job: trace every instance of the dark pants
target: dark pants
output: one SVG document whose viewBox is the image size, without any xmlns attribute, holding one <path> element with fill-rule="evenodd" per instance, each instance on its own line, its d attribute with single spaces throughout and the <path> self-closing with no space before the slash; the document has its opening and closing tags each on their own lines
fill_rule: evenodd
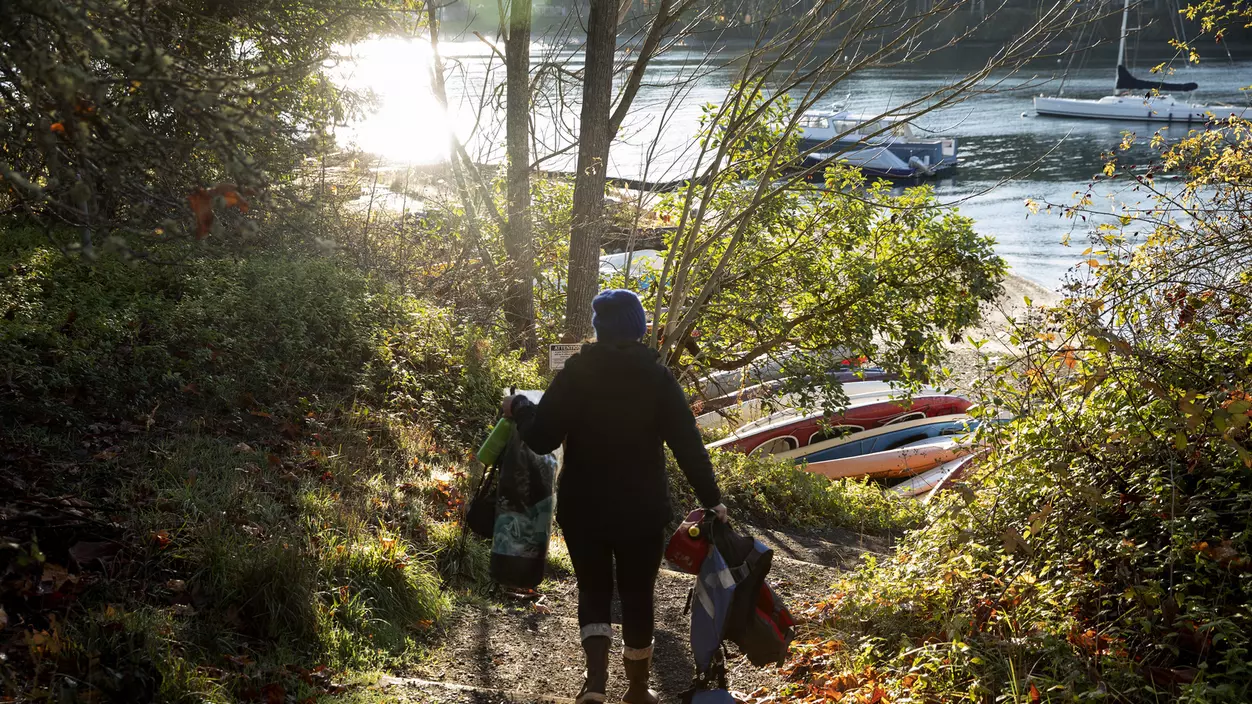
<svg viewBox="0 0 1252 704">
<path fill-rule="evenodd" d="M 664 550 L 663 536 L 659 533 L 634 536 L 595 536 L 574 532 L 564 536 L 575 572 L 579 591 L 579 620 L 583 640 L 590 635 L 609 635 L 615 564 L 617 589 L 622 606 L 622 628 L 624 645 L 631 649 L 645 649 L 651 647 L 654 628 L 654 589 Z"/>
</svg>

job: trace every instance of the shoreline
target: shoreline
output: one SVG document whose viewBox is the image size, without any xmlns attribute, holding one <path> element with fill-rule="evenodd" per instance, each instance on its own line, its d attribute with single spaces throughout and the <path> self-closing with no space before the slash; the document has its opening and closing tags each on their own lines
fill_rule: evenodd
<svg viewBox="0 0 1252 704">
<path fill-rule="evenodd" d="M 960 392 L 971 392 L 977 381 L 988 369 L 983 359 L 984 355 L 990 358 L 1013 356 L 1019 350 L 1008 341 L 1007 330 L 1010 320 L 1020 320 L 1042 307 L 1056 305 L 1064 298 L 1061 294 L 1010 270 L 1004 281 L 1004 292 L 998 299 L 985 305 L 983 309 L 983 320 L 977 325 L 967 330 L 960 341 L 946 345 L 948 353 L 947 366 L 952 372 L 947 382 Z M 970 342 L 970 338 L 984 341 L 980 348 Z M 1025 304 L 1027 296 L 1032 300 L 1030 305 Z"/>
</svg>

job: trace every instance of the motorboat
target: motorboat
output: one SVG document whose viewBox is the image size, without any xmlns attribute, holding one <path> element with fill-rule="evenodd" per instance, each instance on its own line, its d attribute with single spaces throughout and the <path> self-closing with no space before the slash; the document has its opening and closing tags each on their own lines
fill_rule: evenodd
<svg viewBox="0 0 1252 704">
<path fill-rule="evenodd" d="M 859 168 L 868 175 L 892 178 L 914 178 L 936 175 L 958 164 L 958 143 L 955 137 L 918 137 L 908 121 L 889 117 L 878 117 L 844 111 L 806 111 L 799 119 L 801 131 L 799 147 L 804 157 L 803 166 L 807 168 L 832 160 Z"/>
<path fill-rule="evenodd" d="M 1192 104 L 1177 99 L 1169 93 L 1189 93 L 1198 89 L 1198 84 L 1142 80 L 1134 76 L 1125 65 L 1131 0 L 1125 0 L 1116 71 L 1115 94 L 1095 99 L 1038 96 L 1033 100 L 1037 115 L 1044 116 L 1147 122 L 1176 122 L 1202 124 L 1216 118 L 1243 117 L 1251 108 L 1229 106 Z"/>
</svg>

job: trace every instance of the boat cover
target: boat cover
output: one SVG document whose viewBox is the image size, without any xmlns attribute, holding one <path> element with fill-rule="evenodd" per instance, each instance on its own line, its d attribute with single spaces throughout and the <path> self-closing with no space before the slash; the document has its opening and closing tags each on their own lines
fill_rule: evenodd
<svg viewBox="0 0 1252 704">
<path fill-rule="evenodd" d="M 1116 90 L 1152 90 L 1164 92 L 1191 92 L 1197 90 L 1199 86 L 1195 82 L 1183 83 L 1173 83 L 1142 80 L 1136 77 L 1123 65 L 1118 65 L 1118 75 L 1116 86 Z"/>
</svg>

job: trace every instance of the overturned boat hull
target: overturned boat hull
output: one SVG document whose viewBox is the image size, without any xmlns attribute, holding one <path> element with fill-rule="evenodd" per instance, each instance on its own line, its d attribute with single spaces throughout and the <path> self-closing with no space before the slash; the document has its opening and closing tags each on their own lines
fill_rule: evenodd
<svg viewBox="0 0 1252 704">
<path fill-rule="evenodd" d="M 902 497 L 916 497 L 931 491 L 936 487 L 963 471 L 976 458 L 976 454 L 969 454 L 944 463 L 912 477 L 901 483 L 891 487 L 891 491 L 895 494 Z"/>
<path fill-rule="evenodd" d="M 802 400 L 800 393 L 793 393 L 774 398 L 754 398 L 729 407 L 697 416 L 697 424 L 700 428 L 708 430 L 726 427 L 748 430 L 770 424 L 789 417 L 799 417 Z M 863 403 L 904 397 L 906 392 L 885 381 L 862 381 L 843 384 L 842 391 L 850 403 Z M 943 394 L 939 389 L 925 389 L 921 394 Z M 813 404 L 820 404 L 820 399 L 814 399 Z"/>
<path fill-rule="evenodd" d="M 973 446 L 950 437 L 941 437 L 926 440 L 896 449 L 852 457 L 806 464 L 801 467 L 803 471 L 821 475 L 831 479 L 908 477 L 923 472 L 971 453 Z"/>
<path fill-rule="evenodd" d="M 968 433 L 977 427 L 977 421 L 962 413 L 948 415 L 930 416 L 910 421 L 887 425 L 842 437 L 823 441 L 780 454 L 779 457 L 798 461 L 816 462 L 847 458 L 891 450 L 919 441 L 942 436 L 960 436 Z"/>
<path fill-rule="evenodd" d="M 840 438 L 851 432 L 858 432 L 894 422 L 903 422 L 929 417 L 963 413 L 972 403 L 957 395 L 915 396 L 911 401 L 879 401 L 851 405 L 841 413 L 828 415 L 822 411 L 799 417 L 790 417 L 762 427 L 742 428 L 723 440 L 708 445 L 708 449 L 719 449 L 758 454 L 773 454 L 790 451 L 832 438 Z"/>
</svg>

